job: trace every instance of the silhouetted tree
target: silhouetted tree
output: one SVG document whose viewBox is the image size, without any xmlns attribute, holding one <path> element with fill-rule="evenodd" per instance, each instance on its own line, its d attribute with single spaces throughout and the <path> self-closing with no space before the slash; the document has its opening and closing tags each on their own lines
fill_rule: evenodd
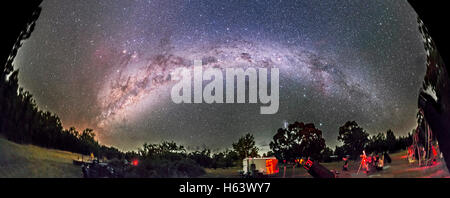
<svg viewBox="0 0 450 198">
<path fill-rule="evenodd" d="M 226 149 L 224 152 L 225 158 L 225 167 L 231 167 L 237 165 L 235 164 L 239 159 L 239 157 L 237 152 L 233 150 Z M 240 162 L 239 163 L 240 165 Z"/>
<path fill-rule="evenodd" d="M 200 151 L 196 151 L 189 153 L 189 158 L 193 160 L 203 167 L 204 167 L 208 168 L 213 166 L 213 159 L 211 155 L 211 150 L 209 149 L 204 148 L 204 149 Z M 215 157 L 219 157 L 221 156 L 217 156 Z"/>
<path fill-rule="evenodd" d="M 334 155 L 338 156 L 338 160 L 340 160 L 344 157 L 346 157 L 347 153 L 346 155 L 346 151 L 345 151 L 343 146 L 336 146 L 334 151 Z"/>
<path fill-rule="evenodd" d="M 386 140 L 387 150 L 391 153 L 396 151 L 396 148 L 397 140 L 392 130 L 390 128 L 386 133 Z"/>
<path fill-rule="evenodd" d="M 174 142 L 169 142 L 165 141 L 159 144 L 146 144 L 137 152 L 129 152 L 125 154 L 128 159 L 131 160 L 138 158 L 140 162 L 138 166 L 134 166 L 126 172 L 125 177 L 155 177 L 159 178 L 164 177 L 196 177 L 205 173 L 204 169 L 197 163 L 193 160 L 189 158 L 184 146 L 178 145 Z"/>
<path fill-rule="evenodd" d="M 237 161 L 239 160 L 236 152 L 232 150 L 227 149 L 224 151 L 213 154 L 212 159 L 212 168 L 226 168 L 235 166 Z"/>
<path fill-rule="evenodd" d="M 369 140 L 366 146 L 366 152 L 368 153 L 372 153 L 372 152 L 376 153 L 380 153 L 384 152 L 388 150 L 388 146 L 386 140 L 386 136 L 384 133 L 380 133 L 378 134 L 373 136 L 369 138 Z"/>
<path fill-rule="evenodd" d="M 368 153 L 372 153 L 372 152 L 376 153 L 391 152 L 391 153 L 406 149 L 406 148 L 412 144 L 412 135 L 411 133 L 406 136 L 402 137 L 396 137 L 392 130 L 387 130 L 386 134 L 382 133 L 377 134 L 370 137 L 368 142 L 366 146 L 366 150 Z"/>
<path fill-rule="evenodd" d="M 257 148 L 255 143 L 254 136 L 250 134 L 246 134 L 245 136 L 241 137 L 238 141 L 238 142 L 232 144 L 232 146 L 234 150 L 237 154 L 239 159 L 242 160 L 246 158 L 247 157 L 257 157 L 259 149 Z"/>
<path fill-rule="evenodd" d="M 354 159 L 357 159 L 360 154 L 361 154 L 369 140 L 368 138 L 369 134 L 354 121 L 349 121 L 339 128 L 339 130 L 338 141 L 342 142 L 344 151 Z"/>
<path fill-rule="evenodd" d="M 298 157 L 310 157 L 316 160 L 321 160 L 321 153 L 325 147 L 325 141 L 322 135 L 322 131 L 315 128 L 314 124 L 307 124 L 296 122 L 293 124 L 289 124 L 287 128 L 280 128 L 274 136 L 273 139 L 270 143 L 270 147 L 276 157 L 280 160 L 294 161 Z"/>
<path fill-rule="evenodd" d="M 331 157 L 333 154 L 333 150 L 331 148 L 327 147 L 325 147 L 321 153 L 321 160 L 324 162 L 330 162 L 332 161 Z"/>
</svg>

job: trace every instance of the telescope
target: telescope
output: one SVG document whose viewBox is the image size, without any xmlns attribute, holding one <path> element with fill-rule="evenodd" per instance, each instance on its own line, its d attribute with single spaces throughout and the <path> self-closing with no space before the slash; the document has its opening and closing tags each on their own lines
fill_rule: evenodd
<svg viewBox="0 0 450 198">
<path fill-rule="evenodd" d="M 314 162 L 309 159 L 307 161 L 303 160 L 300 160 L 300 164 L 305 168 L 310 175 L 315 178 L 335 178 L 335 174 L 322 165 L 318 162 Z"/>
</svg>

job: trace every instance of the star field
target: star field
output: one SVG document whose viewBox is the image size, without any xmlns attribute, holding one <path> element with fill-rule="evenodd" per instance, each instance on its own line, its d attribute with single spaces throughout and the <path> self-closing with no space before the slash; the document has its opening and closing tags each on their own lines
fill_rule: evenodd
<svg viewBox="0 0 450 198">
<path fill-rule="evenodd" d="M 43 10 L 32 36 L 21 49 L 15 63 L 20 70 L 20 84 L 33 94 L 40 108 L 51 111 L 60 116 L 65 127 L 92 128 L 97 132 L 100 142 L 126 150 L 135 149 L 145 142 L 158 142 L 162 140 L 173 140 L 191 147 L 206 146 L 215 149 L 227 148 L 243 134 L 252 133 L 264 151 L 278 128 L 283 127 L 285 122 L 313 122 L 323 133 L 328 146 L 335 147 L 339 127 L 349 120 L 355 120 L 370 133 L 374 134 L 391 129 L 398 135 L 406 135 L 415 125 L 418 91 L 425 72 L 425 53 L 418 29 L 416 14 L 406 1 L 344 1 L 340 0 L 314 1 L 193 1 L 121 1 L 89 1 L 47 0 L 42 4 Z M 174 104 L 170 99 L 170 90 L 173 83 L 170 79 L 170 72 L 179 67 L 190 67 L 194 59 L 202 59 L 205 67 L 223 68 L 232 67 L 280 67 L 280 109 L 276 115 L 259 115 L 259 104 Z"/>
</svg>

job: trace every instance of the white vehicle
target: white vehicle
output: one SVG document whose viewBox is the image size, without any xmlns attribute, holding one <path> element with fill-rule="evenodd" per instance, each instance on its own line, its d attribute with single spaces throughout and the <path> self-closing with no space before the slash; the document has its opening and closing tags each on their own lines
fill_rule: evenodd
<svg viewBox="0 0 450 198">
<path fill-rule="evenodd" d="M 243 161 L 243 169 L 242 171 L 243 175 L 252 175 L 257 173 L 260 174 L 267 175 L 271 175 L 275 174 L 279 172 L 278 164 L 278 160 L 274 157 L 266 157 L 262 158 L 245 158 Z"/>
</svg>

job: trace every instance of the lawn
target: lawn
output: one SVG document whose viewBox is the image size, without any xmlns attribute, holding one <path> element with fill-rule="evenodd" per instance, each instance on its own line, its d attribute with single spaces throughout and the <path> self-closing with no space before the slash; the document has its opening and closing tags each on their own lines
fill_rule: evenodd
<svg viewBox="0 0 450 198">
<path fill-rule="evenodd" d="M 69 152 L 52 149 L 47 149 L 31 145 L 25 145 L 17 144 L 0 137 L 0 178 L 75 178 L 82 177 L 81 168 L 72 164 L 72 160 L 82 156 L 81 155 Z"/>
<path fill-rule="evenodd" d="M 224 168 L 226 169 L 220 168 L 214 169 L 206 168 L 206 170 L 205 168 L 206 174 L 200 177 L 205 178 L 239 178 L 239 170 L 240 172 L 241 168 L 236 167 L 233 167 L 229 168 Z"/>
</svg>

